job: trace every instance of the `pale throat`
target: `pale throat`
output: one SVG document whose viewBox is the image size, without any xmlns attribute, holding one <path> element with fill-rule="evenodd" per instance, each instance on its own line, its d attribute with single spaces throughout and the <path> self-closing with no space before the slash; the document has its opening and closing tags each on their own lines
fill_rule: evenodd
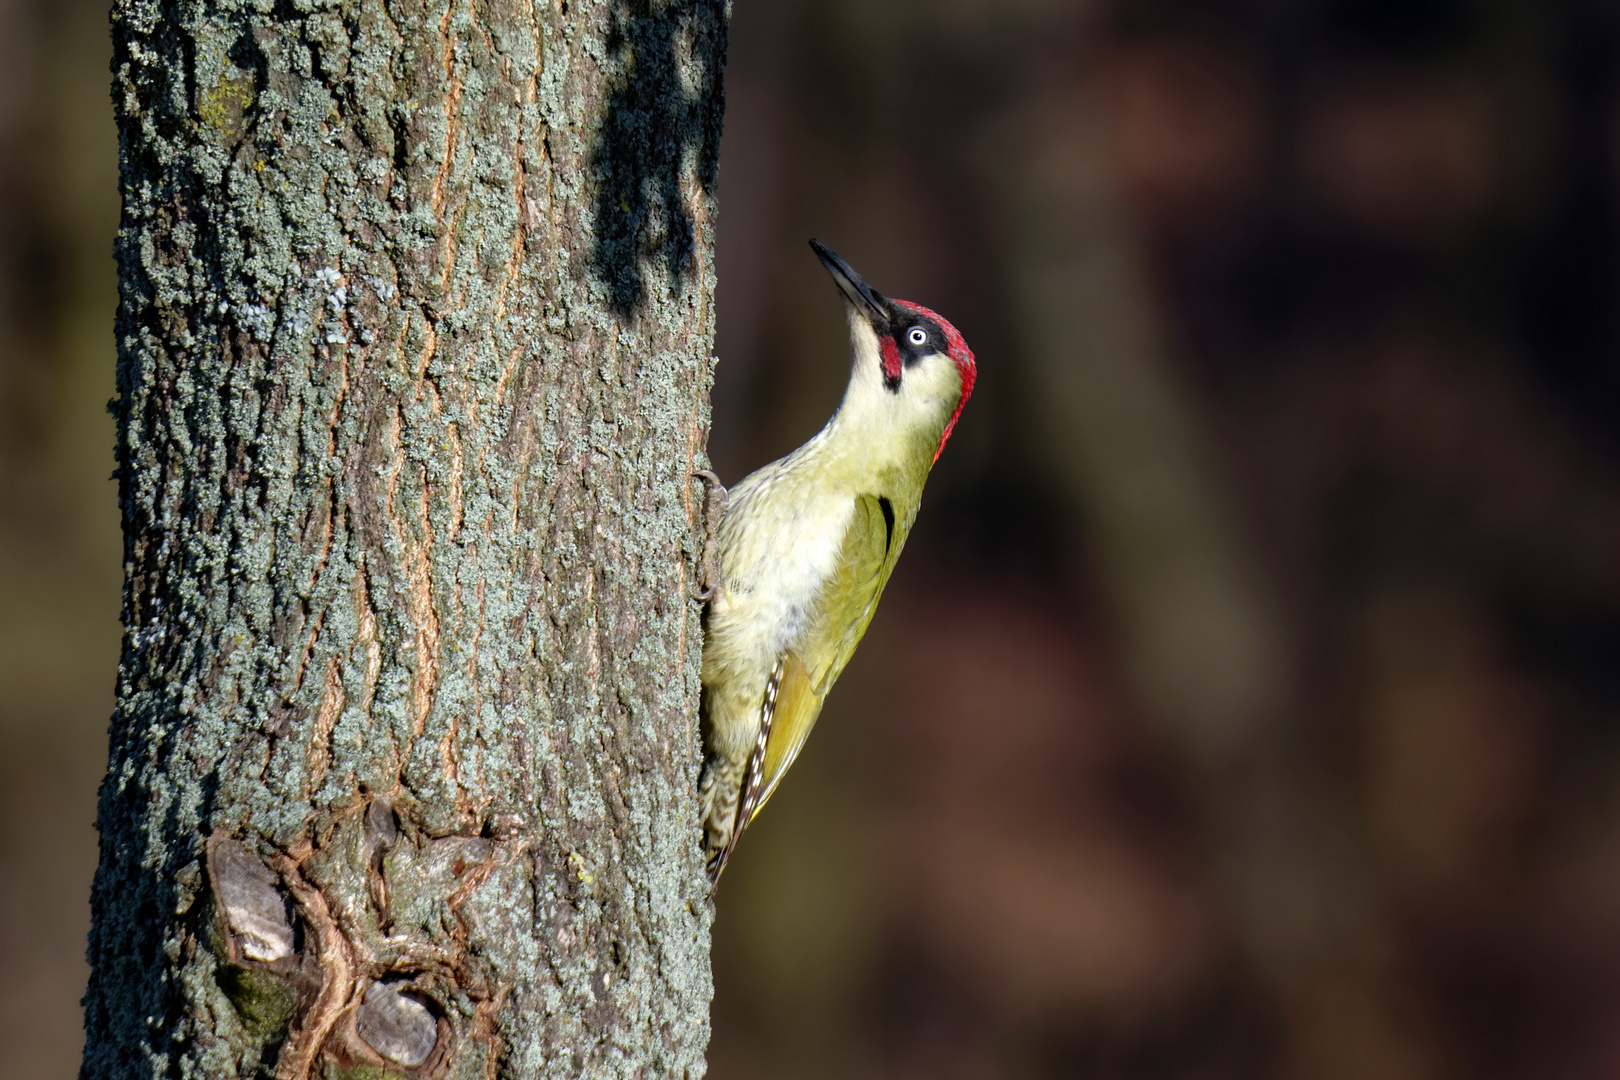
<svg viewBox="0 0 1620 1080">
<path fill-rule="evenodd" d="M 883 383 L 877 337 L 863 324 L 851 335 L 854 354 L 850 380 L 841 404 L 824 429 L 805 447 L 827 466 L 853 482 L 908 465 L 918 457 L 920 443 L 926 443 L 930 459 L 960 390 L 953 364 L 947 357 L 932 357 L 905 370 L 900 389 L 891 391 Z"/>
</svg>

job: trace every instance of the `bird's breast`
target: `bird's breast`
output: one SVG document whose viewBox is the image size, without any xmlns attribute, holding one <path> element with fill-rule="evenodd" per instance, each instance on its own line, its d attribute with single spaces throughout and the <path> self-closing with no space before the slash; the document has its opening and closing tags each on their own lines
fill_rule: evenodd
<svg viewBox="0 0 1620 1080">
<path fill-rule="evenodd" d="M 768 667 L 782 651 L 795 645 L 815 620 L 822 589 L 836 571 L 855 502 L 849 495 L 815 492 L 783 475 L 761 484 L 731 508 L 721 532 L 723 591 L 711 622 L 711 636 L 723 636 L 727 650 L 751 654 Z"/>
</svg>

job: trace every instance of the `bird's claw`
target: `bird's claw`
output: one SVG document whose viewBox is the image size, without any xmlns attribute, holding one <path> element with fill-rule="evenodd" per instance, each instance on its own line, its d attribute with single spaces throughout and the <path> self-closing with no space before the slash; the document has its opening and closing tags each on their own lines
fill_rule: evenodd
<svg viewBox="0 0 1620 1080">
<path fill-rule="evenodd" d="M 692 472 L 693 477 L 704 481 L 710 495 L 717 492 L 722 500 L 726 497 L 726 489 L 715 472 L 708 469 L 699 469 Z"/>
</svg>

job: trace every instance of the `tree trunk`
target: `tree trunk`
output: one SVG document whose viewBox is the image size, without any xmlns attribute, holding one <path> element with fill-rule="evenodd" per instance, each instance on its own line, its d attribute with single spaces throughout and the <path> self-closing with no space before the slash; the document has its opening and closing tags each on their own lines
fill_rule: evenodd
<svg viewBox="0 0 1620 1080">
<path fill-rule="evenodd" d="M 84 1076 L 701 1076 L 710 996 L 709 913 L 694 795 L 700 634 L 695 579 L 711 363 L 714 187 L 726 18 L 725 0 L 264 2 L 116 0 L 114 94 L 121 144 L 118 457 L 125 544 L 124 646 L 100 807 Z"/>
</svg>

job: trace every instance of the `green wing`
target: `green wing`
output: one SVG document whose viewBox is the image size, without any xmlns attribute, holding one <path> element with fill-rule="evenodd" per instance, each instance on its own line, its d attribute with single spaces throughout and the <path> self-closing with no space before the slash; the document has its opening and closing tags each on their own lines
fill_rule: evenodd
<svg viewBox="0 0 1620 1080">
<path fill-rule="evenodd" d="M 915 515 L 915 504 L 900 509 L 900 520 L 890 499 L 863 494 L 856 498 L 854 511 L 841 548 L 839 567 L 823 590 L 820 617 L 798 646 L 783 657 L 783 672 L 761 768 L 761 790 L 752 812 L 757 815 L 797 756 L 819 715 L 825 696 L 853 654 L 868 626 Z"/>
</svg>

